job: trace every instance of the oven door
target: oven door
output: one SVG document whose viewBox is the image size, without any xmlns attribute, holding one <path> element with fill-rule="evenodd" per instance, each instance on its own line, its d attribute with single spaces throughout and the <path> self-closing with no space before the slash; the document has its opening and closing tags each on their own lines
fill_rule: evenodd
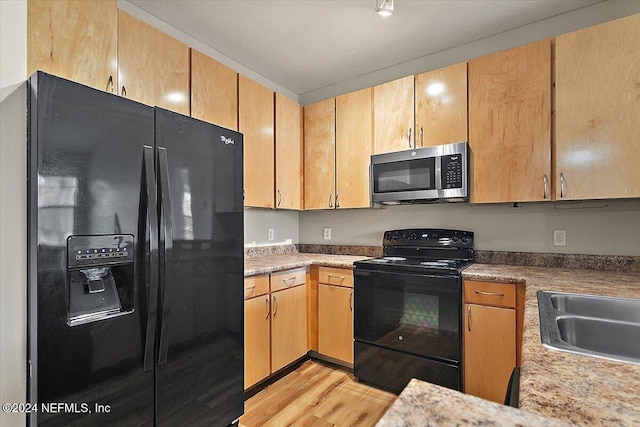
<svg viewBox="0 0 640 427">
<path fill-rule="evenodd" d="M 427 275 L 376 270 L 368 271 L 355 269 L 354 274 L 354 336 L 356 341 L 366 343 L 444 362 L 457 364 L 460 360 L 461 296 L 461 280 L 459 275 Z"/>
</svg>

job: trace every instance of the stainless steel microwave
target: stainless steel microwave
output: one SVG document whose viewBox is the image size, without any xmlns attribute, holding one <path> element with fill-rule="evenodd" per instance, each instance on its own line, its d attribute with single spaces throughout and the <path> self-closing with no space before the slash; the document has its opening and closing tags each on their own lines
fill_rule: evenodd
<svg viewBox="0 0 640 427">
<path fill-rule="evenodd" d="M 444 201 L 452 202 L 469 201 L 469 172 L 468 146 L 467 142 L 461 142 L 437 146 L 373 155 L 371 156 L 370 177 L 371 199 L 373 203 L 386 204 L 415 203 L 422 203 Z"/>
</svg>

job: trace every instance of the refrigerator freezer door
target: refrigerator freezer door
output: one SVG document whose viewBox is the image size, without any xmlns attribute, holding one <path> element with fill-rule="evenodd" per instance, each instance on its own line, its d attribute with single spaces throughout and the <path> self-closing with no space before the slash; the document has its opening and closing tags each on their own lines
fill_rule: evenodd
<svg viewBox="0 0 640 427">
<path fill-rule="evenodd" d="M 143 355 L 147 306 L 147 290 L 144 283 L 144 228 L 141 237 L 139 226 L 143 213 L 140 206 L 141 194 L 143 145 L 154 145 L 154 117 L 152 108 L 62 79 L 39 72 L 30 79 L 29 113 L 29 356 L 32 370 L 29 387 L 30 400 L 39 404 L 51 402 L 68 404 L 60 410 L 40 411 L 31 417 L 30 422 L 45 425 L 148 425 L 153 424 L 153 371 L 143 373 Z M 104 278 L 115 302 L 107 304 L 112 311 L 83 322 L 71 322 L 70 291 L 91 294 L 97 299 L 109 293 L 97 286 L 88 286 L 87 275 L 69 262 L 67 242 L 71 236 L 91 236 L 128 235 L 133 236 L 135 258 L 127 265 L 112 265 Z M 90 250 L 97 253 L 118 250 L 119 241 L 114 241 L 113 246 L 101 245 Z"/>
<path fill-rule="evenodd" d="M 242 415 L 244 399 L 243 382 L 243 262 L 242 135 L 210 124 L 156 108 L 156 131 L 158 182 L 161 202 L 160 249 L 160 288 L 158 365 L 156 369 L 157 387 L 157 426 L 171 426 L 183 423 L 190 425 L 227 426 Z"/>
</svg>

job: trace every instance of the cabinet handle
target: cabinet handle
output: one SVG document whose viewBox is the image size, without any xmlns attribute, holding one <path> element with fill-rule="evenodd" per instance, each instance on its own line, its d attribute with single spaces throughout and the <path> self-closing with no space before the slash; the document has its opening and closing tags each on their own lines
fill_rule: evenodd
<svg viewBox="0 0 640 427">
<path fill-rule="evenodd" d="M 282 195 L 280 190 L 278 188 L 277 192 L 278 196 L 278 200 L 277 204 L 278 208 L 281 204 L 282 200 Z"/>
<path fill-rule="evenodd" d="M 565 197 L 565 179 L 563 173 L 560 173 L 560 180 L 561 188 L 560 197 L 563 198 Z"/>
<path fill-rule="evenodd" d="M 339 198 L 339 191 L 336 191 L 335 204 L 337 209 L 338 208 L 340 207 Z"/>
<path fill-rule="evenodd" d="M 113 93 L 114 91 L 114 86 L 113 77 L 114 76 L 110 75 L 108 81 L 106 89 L 108 92 Z"/>
<path fill-rule="evenodd" d="M 467 319 L 468 331 L 471 332 L 471 306 L 467 306 Z"/>
<path fill-rule="evenodd" d="M 121 96 L 126 97 L 127 97 L 127 92 L 125 87 L 123 84 L 121 92 Z"/>
<path fill-rule="evenodd" d="M 352 305 L 353 297 L 353 288 L 350 292 L 349 299 L 349 305 L 350 311 L 353 311 L 353 303 Z"/>
<path fill-rule="evenodd" d="M 479 295 L 489 296 L 493 296 L 502 297 L 506 295 L 503 293 L 485 292 L 476 290 L 474 292 Z"/>
<path fill-rule="evenodd" d="M 346 276 L 338 276 L 330 274 L 328 274 L 328 281 L 331 282 L 331 278 L 338 279 L 339 279 L 340 283 L 339 281 L 340 284 L 344 281 L 345 277 Z"/>
<path fill-rule="evenodd" d="M 331 192 L 329 196 L 329 200 L 328 203 L 330 208 L 333 208 L 333 192 Z"/>
<path fill-rule="evenodd" d="M 265 297 L 267 312 L 265 318 L 266 319 L 268 319 L 270 315 L 271 310 L 271 306 L 270 301 L 268 296 L 266 297 Z"/>
<path fill-rule="evenodd" d="M 409 148 L 411 148 L 411 140 L 412 128 L 409 128 L 408 135 L 408 140 Z"/>
<path fill-rule="evenodd" d="M 544 190 L 543 195 L 543 199 L 545 199 L 546 200 L 548 196 L 548 190 L 547 192 L 548 186 L 548 179 L 546 174 L 544 174 L 543 178 Z"/>
<path fill-rule="evenodd" d="M 295 277 L 288 278 L 284 278 L 282 279 L 283 283 L 286 287 L 289 287 L 294 284 L 295 278 L 297 277 L 293 276 Z M 289 284 L 286 282 L 290 281 L 290 283 Z"/>
<path fill-rule="evenodd" d="M 274 294 L 273 298 L 274 302 L 274 309 L 273 316 L 275 317 L 277 315 L 278 307 L 277 297 Z"/>
<path fill-rule="evenodd" d="M 255 286 L 248 287 L 244 287 L 245 294 L 248 290 L 249 292 L 250 293 L 246 296 L 249 296 L 253 294 L 256 286 L 254 285 Z"/>
<path fill-rule="evenodd" d="M 422 148 L 423 146 L 423 127 L 421 127 L 420 132 L 420 144 Z"/>
</svg>

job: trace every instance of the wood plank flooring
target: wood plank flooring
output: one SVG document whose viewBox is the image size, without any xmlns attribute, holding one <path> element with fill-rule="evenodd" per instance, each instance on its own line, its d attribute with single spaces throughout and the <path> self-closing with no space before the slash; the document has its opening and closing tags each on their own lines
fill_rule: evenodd
<svg viewBox="0 0 640 427">
<path fill-rule="evenodd" d="M 240 420 L 240 427 L 258 427 L 269 426 L 278 427 L 291 426 L 320 427 L 343 426 L 374 426 L 395 400 L 396 396 L 355 381 L 353 375 L 344 370 L 330 366 L 314 360 L 308 360 L 297 369 L 258 393 L 245 402 L 245 414 Z"/>
</svg>

